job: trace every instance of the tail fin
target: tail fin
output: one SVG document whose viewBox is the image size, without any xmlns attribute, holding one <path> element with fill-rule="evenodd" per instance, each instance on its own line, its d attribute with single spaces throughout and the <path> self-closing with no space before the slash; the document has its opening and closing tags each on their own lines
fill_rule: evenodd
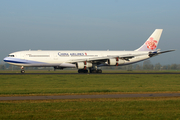
<svg viewBox="0 0 180 120">
<path fill-rule="evenodd" d="M 156 29 L 147 40 L 141 47 L 135 50 L 136 51 L 154 51 L 156 49 L 161 36 L 163 29 Z"/>
</svg>

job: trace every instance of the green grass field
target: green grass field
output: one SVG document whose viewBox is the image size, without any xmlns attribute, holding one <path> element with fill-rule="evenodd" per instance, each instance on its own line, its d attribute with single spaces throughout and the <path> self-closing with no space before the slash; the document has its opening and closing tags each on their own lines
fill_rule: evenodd
<svg viewBox="0 0 180 120">
<path fill-rule="evenodd" d="M 17 119 L 30 120 L 35 119 L 35 120 L 39 119 L 48 120 L 63 120 L 61 119 L 70 120 L 106 120 L 121 120 L 119 119 L 128 120 L 132 120 L 136 119 L 145 120 L 179 120 L 180 118 L 180 99 L 178 98 L 133 98 L 129 99 L 94 99 L 72 100 L 55 100 L 33 101 L 6 101 L 4 102 L 0 101 L 0 119 L 13 120 Z"/>
<path fill-rule="evenodd" d="M 40 100 L 18 101 L 0 101 L 0 119 L 8 119 L 12 120 L 17 119 L 41 119 L 46 120 L 53 119 L 51 120 L 66 119 L 64 120 L 77 119 L 112 120 L 116 119 L 117 120 L 121 119 L 130 120 L 138 119 L 145 120 L 159 119 L 172 120 L 180 120 L 180 97 L 159 97 L 155 98 L 132 98 L 110 99 L 95 99 L 61 100 Z M 0 96 L 44 95 L 50 95 L 73 94 L 98 94 L 121 93 L 128 93 L 165 92 L 180 92 L 180 75 L 176 74 L 173 75 L 163 74 L 158 75 L 154 74 L 149 75 L 147 74 L 112 74 L 108 75 L 94 74 L 77 74 L 73 75 L 69 74 L 65 75 L 62 74 L 58 75 L 0 75 Z"/>
<path fill-rule="evenodd" d="M 134 74 L 122 75 L 116 74 L 110 75 L 88 74 L 73 75 L 67 74 L 69 75 L 8 75 L 0 75 L 0 94 L 1 96 L 6 95 L 30 95 L 35 94 L 33 95 L 52 94 L 75 94 L 73 93 L 81 94 L 88 93 L 86 94 L 93 93 L 104 93 L 117 92 L 126 93 L 149 92 L 179 92 L 180 90 L 180 75 L 152 75 L 142 74 L 138 75 Z"/>
</svg>

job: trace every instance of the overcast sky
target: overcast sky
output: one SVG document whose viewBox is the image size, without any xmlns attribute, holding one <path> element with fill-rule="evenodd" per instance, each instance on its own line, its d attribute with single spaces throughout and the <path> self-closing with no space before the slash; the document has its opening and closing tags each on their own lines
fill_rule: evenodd
<svg viewBox="0 0 180 120">
<path fill-rule="evenodd" d="M 158 48 L 162 50 L 175 49 L 175 52 L 167 53 L 150 59 L 152 63 L 171 64 L 175 63 L 180 65 L 180 50 L 179 52 L 180 40 L 180 0 L 0 0 L 0 60 L 2 61 L 8 54 L 16 51 L 27 50 L 31 49 L 32 50 L 86 50 L 134 50 L 140 47 L 152 33 L 157 28 L 163 29 L 163 31 Z"/>
</svg>

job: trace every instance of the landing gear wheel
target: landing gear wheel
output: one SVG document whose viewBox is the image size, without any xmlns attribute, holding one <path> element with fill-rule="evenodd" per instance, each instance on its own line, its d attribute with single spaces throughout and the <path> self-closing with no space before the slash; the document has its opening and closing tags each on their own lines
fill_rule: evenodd
<svg viewBox="0 0 180 120">
<path fill-rule="evenodd" d="M 91 73 L 96 73 L 96 70 L 91 70 L 90 74 Z"/>
<path fill-rule="evenodd" d="M 25 73 L 24 66 L 21 66 L 21 73 L 24 74 Z"/>
<path fill-rule="evenodd" d="M 88 73 L 88 70 L 84 70 L 84 73 Z"/>
<path fill-rule="evenodd" d="M 80 69 L 79 68 L 78 73 L 88 73 L 88 70 Z"/>
<path fill-rule="evenodd" d="M 90 73 L 102 73 L 102 70 L 100 69 L 94 70 L 90 69 Z"/>
<path fill-rule="evenodd" d="M 102 71 L 103 70 L 99 69 L 98 68 L 97 73 L 102 73 Z"/>
<path fill-rule="evenodd" d="M 24 74 L 25 72 L 25 70 L 21 70 L 21 73 Z"/>
</svg>

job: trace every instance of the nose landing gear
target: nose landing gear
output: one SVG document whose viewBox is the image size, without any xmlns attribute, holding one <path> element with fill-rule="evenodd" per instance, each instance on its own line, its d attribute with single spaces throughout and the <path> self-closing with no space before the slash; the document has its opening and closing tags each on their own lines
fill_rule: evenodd
<svg viewBox="0 0 180 120">
<path fill-rule="evenodd" d="M 22 66 L 21 69 L 21 73 L 24 74 L 25 73 L 24 66 Z"/>
</svg>

